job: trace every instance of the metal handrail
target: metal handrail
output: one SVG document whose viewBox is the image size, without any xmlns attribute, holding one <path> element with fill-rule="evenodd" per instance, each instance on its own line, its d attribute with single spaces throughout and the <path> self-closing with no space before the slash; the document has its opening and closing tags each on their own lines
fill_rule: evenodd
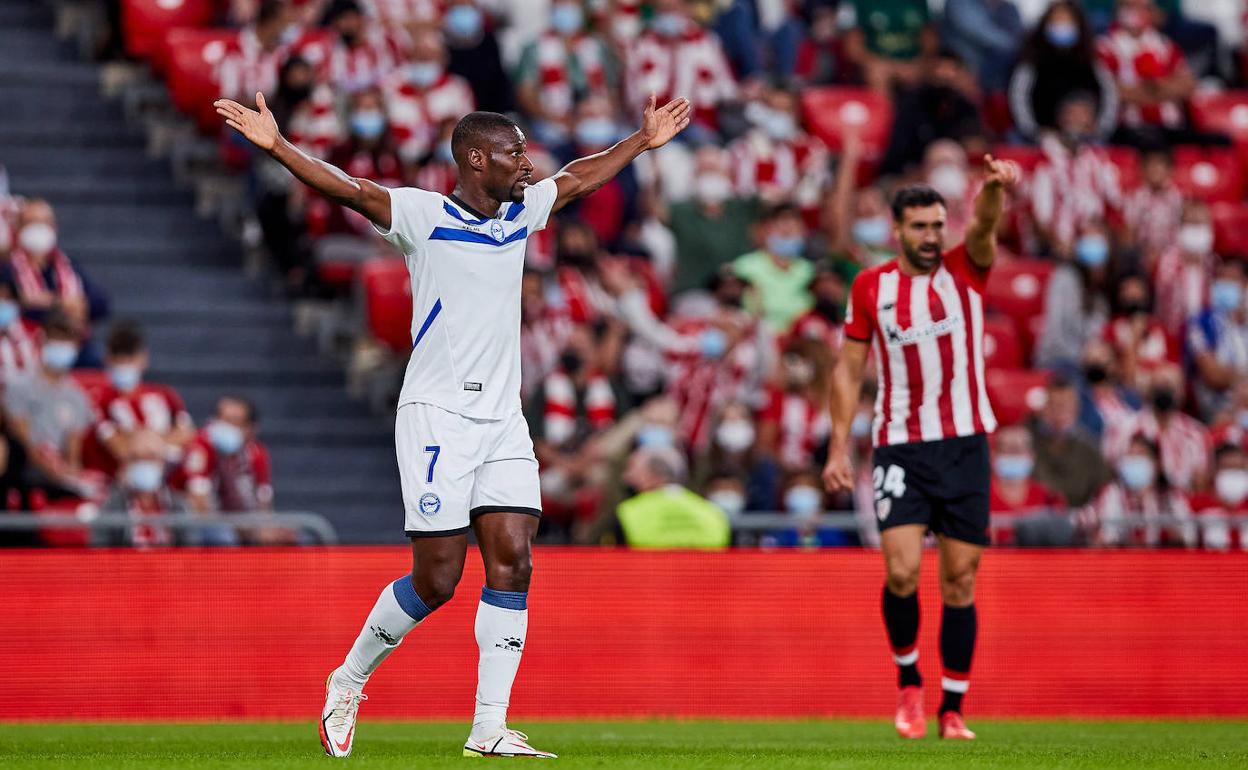
<svg viewBox="0 0 1248 770">
<path fill-rule="evenodd" d="M 1177 526 L 1216 521 L 1233 525 L 1248 525 L 1248 514 L 1228 515 L 1203 514 L 1198 516 L 1178 516 L 1171 514 L 1148 516 L 1137 514 L 1101 517 L 1097 521 L 1098 525 L 1165 526 Z M 750 511 L 729 516 L 730 526 L 735 530 L 751 532 L 790 528 L 811 523 L 811 519 L 798 517 L 788 512 L 764 511 Z M 856 513 L 847 511 L 827 511 L 813 518 L 813 522 L 817 528 L 837 529 L 843 531 L 857 531 L 865 519 L 860 519 Z M 1062 511 L 1021 515 L 1011 518 L 1011 524 L 1033 518 L 1069 518 L 1073 520 L 1077 514 L 1073 508 Z"/>
<path fill-rule="evenodd" d="M 339 542 L 335 527 L 322 515 L 307 511 L 285 511 L 270 513 L 204 514 L 165 514 L 137 517 L 124 513 L 108 512 L 84 516 L 73 513 L 34 513 L 24 512 L 0 513 L 0 531 L 36 531 L 48 528 L 62 529 L 125 530 L 138 524 L 152 525 L 175 530 L 201 530 L 224 525 L 237 530 L 253 527 L 273 527 L 299 529 L 312 533 L 321 544 L 332 545 Z"/>
</svg>

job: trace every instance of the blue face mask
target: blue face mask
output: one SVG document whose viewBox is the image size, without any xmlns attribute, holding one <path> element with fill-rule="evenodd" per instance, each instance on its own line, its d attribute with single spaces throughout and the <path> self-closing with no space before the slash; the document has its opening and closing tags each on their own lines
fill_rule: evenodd
<svg viewBox="0 0 1248 770">
<path fill-rule="evenodd" d="M 883 217 L 873 217 L 857 220 L 852 224 L 851 234 L 854 241 L 865 246 L 879 246 L 887 243 L 889 235 L 889 222 Z"/>
<path fill-rule="evenodd" d="M 352 134 L 362 139 L 369 140 L 374 140 L 382 136 L 385 131 L 387 122 L 384 114 L 376 110 L 366 110 L 353 113 L 350 118 L 350 126 Z"/>
<path fill-rule="evenodd" d="M 216 450 L 227 455 L 235 454 L 242 448 L 245 438 L 243 431 L 238 427 L 220 420 L 215 420 L 208 426 L 207 431 L 209 441 Z"/>
<path fill-rule="evenodd" d="M 561 34 L 570 35 L 582 29 L 584 18 L 580 5 L 565 3 L 552 8 L 550 17 L 552 29 Z"/>
<path fill-rule="evenodd" d="M 786 492 L 784 498 L 785 510 L 792 514 L 808 517 L 821 512 L 823 500 L 820 491 L 810 486 L 795 486 Z"/>
<path fill-rule="evenodd" d="M 590 118 L 579 122 L 575 126 L 576 141 L 582 146 L 595 148 L 604 147 L 613 143 L 617 134 L 616 126 L 612 121 L 606 118 Z"/>
<path fill-rule="evenodd" d="M 681 35 L 686 30 L 687 19 L 683 16 L 679 14 L 670 12 L 657 15 L 651 22 L 651 26 L 654 31 L 661 36 L 666 37 L 675 37 Z"/>
<path fill-rule="evenodd" d="M 1236 281 L 1225 279 L 1218 279 L 1213 282 L 1210 291 L 1210 301 L 1213 308 L 1221 313 L 1231 313 L 1240 309 L 1243 302 L 1243 290 L 1241 285 Z"/>
<path fill-rule="evenodd" d="M 873 421 L 871 416 L 865 413 L 858 413 L 851 422 L 850 433 L 852 437 L 860 439 L 868 435 L 871 430 Z"/>
<path fill-rule="evenodd" d="M 1073 46 L 1078 41 L 1079 31 L 1076 25 L 1067 23 L 1055 22 L 1047 25 L 1045 29 L 1045 34 L 1047 39 L 1053 46 L 1063 49 L 1067 49 Z"/>
<path fill-rule="evenodd" d="M 17 321 L 20 316 L 20 308 L 17 303 L 9 300 L 0 300 L 0 328 L 7 328 Z"/>
<path fill-rule="evenodd" d="M 109 368 L 109 375 L 111 383 L 120 391 L 125 392 L 129 392 L 135 389 L 139 384 L 141 380 L 141 372 L 138 366 L 132 365 L 117 365 Z"/>
<path fill-rule="evenodd" d="M 470 5 L 458 5 L 449 10 L 445 16 L 444 23 L 445 28 L 451 36 L 463 39 L 473 38 L 479 34 L 483 26 L 482 11 Z"/>
<path fill-rule="evenodd" d="M 645 425 L 639 431 L 637 435 L 638 446 L 644 448 L 665 448 L 674 446 L 674 433 L 670 427 L 659 425 Z"/>
<path fill-rule="evenodd" d="M 406 65 L 405 71 L 408 79 L 415 85 L 422 88 L 428 87 L 434 84 L 442 74 L 443 70 L 442 65 L 436 62 L 417 62 Z"/>
<path fill-rule="evenodd" d="M 709 359 L 718 359 L 722 357 L 727 350 L 727 337 L 724 332 L 716 328 L 712 328 L 704 331 L 700 338 L 702 357 Z"/>
<path fill-rule="evenodd" d="M 1097 234 L 1088 234 L 1080 237 L 1076 243 L 1075 254 L 1078 262 L 1089 268 L 1097 268 L 1106 264 L 1109 254 L 1109 245 L 1107 240 L 1104 236 Z"/>
<path fill-rule="evenodd" d="M 1025 455 L 1000 455 L 994 459 L 994 469 L 997 476 L 1004 480 L 1015 481 L 1026 479 L 1031 475 L 1034 465 L 1033 459 Z"/>
<path fill-rule="evenodd" d="M 1151 459 L 1145 456 L 1129 455 L 1122 458 L 1119 464 L 1119 474 L 1125 486 L 1132 491 L 1140 491 L 1149 487 L 1154 481 L 1155 468 Z"/>
<path fill-rule="evenodd" d="M 54 341 L 45 343 L 42 349 L 42 361 L 50 369 L 60 372 L 68 371 L 73 365 L 78 356 L 78 347 L 74 343 L 65 341 Z"/>
<path fill-rule="evenodd" d="M 805 243 L 805 239 L 800 236 L 793 236 L 789 237 L 777 235 L 773 235 L 768 237 L 766 244 L 768 251 L 777 256 L 788 258 L 795 258 L 801 256 Z"/>
<path fill-rule="evenodd" d="M 164 465 L 157 461 L 136 461 L 127 466 L 125 473 L 125 484 L 131 489 L 138 492 L 154 492 L 162 486 L 164 478 Z"/>
</svg>

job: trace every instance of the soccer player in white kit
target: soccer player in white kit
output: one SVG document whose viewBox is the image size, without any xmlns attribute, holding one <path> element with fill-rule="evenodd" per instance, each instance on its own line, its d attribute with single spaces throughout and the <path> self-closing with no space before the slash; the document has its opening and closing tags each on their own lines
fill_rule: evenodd
<svg viewBox="0 0 1248 770">
<path fill-rule="evenodd" d="M 498 113 L 473 112 L 460 120 L 451 138 L 459 183 L 450 197 L 414 188 L 388 189 L 305 155 L 282 137 L 261 93 L 256 95 L 257 112 L 225 98 L 213 104 L 226 122 L 313 189 L 369 218 L 382 236 L 405 254 L 413 295 L 412 351 L 399 401 L 395 433 L 405 512 L 405 532 L 412 542 L 413 570 L 384 588 L 343 664 L 329 675 L 320 731 L 322 745 L 329 755 L 343 758 L 351 752 L 357 713 L 368 676 L 426 616 L 451 599 L 465 564 L 469 528 L 479 543 L 486 574 L 474 629 L 480 652 L 474 720 L 464 756 L 556 756 L 529 747 L 526 736 L 505 726 L 509 695 L 525 643 L 532 542 L 541 512 L 537 462 L 520 401 L 520 292 L 526 237 L 544 228 L 551 213 L 599 188 L 642 153 L 665 144 L 690 123 L 690 102 L 680 97 L 657 109 L 652 94 L 639 130 L 605 151 L 573 161 L 552 177 L 533 184 L 524 134 L 512 120 Z"/>
</svg>

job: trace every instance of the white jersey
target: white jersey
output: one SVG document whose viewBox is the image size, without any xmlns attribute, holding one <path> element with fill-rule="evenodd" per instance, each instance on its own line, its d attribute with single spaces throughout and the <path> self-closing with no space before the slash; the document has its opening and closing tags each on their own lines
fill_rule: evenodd
<svg viewBox="0 0 1248 770">
<path fill-rule="evenodd" d="M 553 178 L 526 187 L 523 203 L 506 202 L 496 218 L 481 219 L 443 195 L 414 188 L 391 189 L 391 230 L 380 234 L 404 253 L 409 272 L 413 301 L 412 334 L 413 346 L 398 404 L 425 403 L 474 419 L 500 420 L 520 410 L 520 294 L 527 237 L 545 227 L 558 193 Z"/>
</svg>

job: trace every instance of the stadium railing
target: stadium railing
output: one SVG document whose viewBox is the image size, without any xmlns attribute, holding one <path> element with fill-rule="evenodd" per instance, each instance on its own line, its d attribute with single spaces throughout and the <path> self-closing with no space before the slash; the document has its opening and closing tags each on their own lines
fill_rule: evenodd
<svg viewBox="0 0 1248 770">
<path fill-rule="evenodd" d="M 237 531 L 251 529 L 286 529 L 310 533 L 320 545 L 336 545 L 339 541 L 338 534 L 332 524 L 322 515 L 305 511 L 285 511 L 270 513 L 244 513 L 220 515 L 170 514 L 138 519 L 127 514 L 109 512 L 86 516 L 73 513 L 7 513 L 0 515 L 0 531 L 37 532 L 48 530 L 88 530 L 92 533 L 123 532 L 137 525 L 148 525 L 176 531 L 199 532 L 227 527 Z"/>
</svg>

